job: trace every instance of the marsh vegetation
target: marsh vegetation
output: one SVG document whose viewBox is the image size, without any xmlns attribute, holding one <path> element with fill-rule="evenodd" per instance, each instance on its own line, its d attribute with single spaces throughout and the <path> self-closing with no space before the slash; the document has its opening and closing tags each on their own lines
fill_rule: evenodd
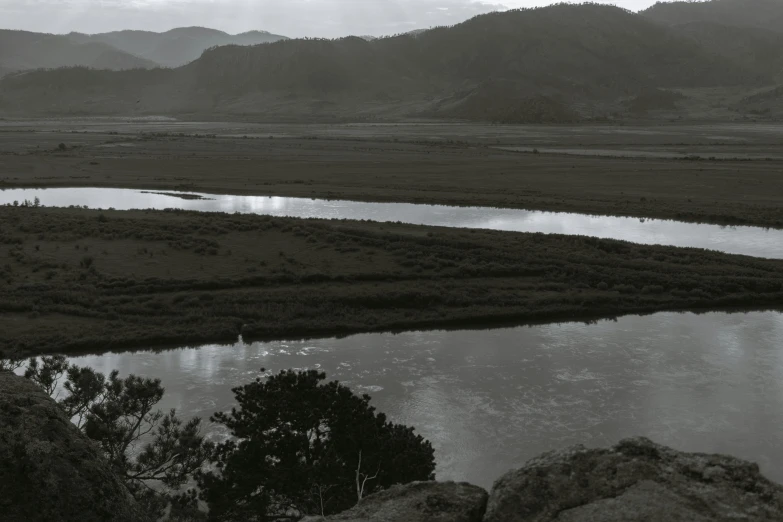
<svg viewBox="0 0 783 522">
<path fill-rule="evenodd" d="M 693 249 L 643 245 L 577 236 L 512 233 L 349 221 L 334 221 L 178 211 L 99 211 L 34 207 L 0 207 L 0 289 L 6 297 L 0 304 L 0 347 L 28 354 L 53 352 L 96 351 L 134 347 L 232 340 L 241 334 L 247 339 L 293 338 L 372 331 L 594 318 L 664 310 L 777 307 L 783 300 L 783 262 Z"/>
</svg>

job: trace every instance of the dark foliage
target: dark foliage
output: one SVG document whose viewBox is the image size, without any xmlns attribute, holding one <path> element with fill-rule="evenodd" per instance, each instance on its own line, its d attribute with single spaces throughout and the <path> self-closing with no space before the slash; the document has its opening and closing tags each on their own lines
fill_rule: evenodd
<svg viewBox="0 0 783 522">
<path fill-rule="evenodd" d="M 66 358 L 60 355 L 42 357 L 40 361 L 35 358 L 30 359 L 24 375 L 26 378 L 34 381 L 44 390 L 47 395 L 53 395 L 58 385 L 61 378 L 68 370 L 68 364 Z"/>
<path fill-rule="evenodd" d="M 224 424 L 237 439 L 219 445 L 216 454 L 218 471 L 204 474 L 199 479 L 203 499 L 209 503 L 211 519 L 223 521 L 252 521 L 273 519 L 274 515 L 297 514 L 329 514 L 345 510 L 358 502 L 363 496 L 392 485 L 419 480 L 434 480 L 434 454 L 432 446 L 411 428 L 389 422 L 384 415 L 369 405 L 370 396 L 357 396 L 336 381 L 325 383 L 326 374 L 313 371 L 285 371 L 234 389 L 239 406 L 228 413 L 217 413 L 212 420 Z"/>
<path fill-rule="evenodd" d="M 24 365 L 24 358 L 16 351 L 4 350 L 0 350 L 0 372 L 12 372 L 20 368 Z"/>
<path fill-rule="evenodd" d="M 184 424 L 173 410 L 165 413 L 154 408 L 164 395 L 160 380 L 143 378 L 132 375 L 124 379 L 119 378 L 117 371 L 112 372 L 108 378 L 92 369 L 69 364 L 65 356 L 57 355 L 30 360 L 24 376 L 42 387 L 46 393 L 58 399 L 58 403 L 85 435 L 98 443 L 117 475 L 122 478 L 133 495 L 153 518 L 158 519 L 167 507 L 171 507 L 183 520 L 197 518 L 196 499 L 193 492 L 182 493 L 178 491 L 210 458 L 214 446 L 200 434 L 200 418 L 195 418 Z M 63 376 L 65 396 L 58 392 L 58 385 Z"/>
</svg>

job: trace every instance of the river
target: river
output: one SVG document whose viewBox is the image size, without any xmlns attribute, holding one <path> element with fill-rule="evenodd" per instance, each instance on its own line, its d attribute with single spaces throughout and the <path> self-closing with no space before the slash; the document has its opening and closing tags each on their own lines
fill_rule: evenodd
<svg viewBox="0 0 783 522">
<path fill-rule="evenodd" d="M 770 478 L 783 482 L 783 319 L 779 312 L 758 312 L 743 314 L 662 313 L 587 324 L 567 323 L 503 329 L 356 335 L 339 339 L 200 346 L 155 352 L 141 351 L 76 358 L 73 362 L 98 369 L 161 378 L 167 391 L 161 408 L 175 407 L 185 416 L 208 417 L 233 405 L 232 387 L 255 379 L 262 366 L 272 371 L 290 368 L 319 368 L 357 391 L 372 394 L 374 405 L 397 422 L 412 425 L 435 445 L 438 479 L 466 480 L 485 487 L 507 470 L 544 451 L 579 443 L 601 447 L 628 436 L 643 435 L 681 450 L 728 453 L 758 462 Z M 198 200 L 128 189 L 55 188 L 0 190 L 0 205 L 38 198 L 43 205 L 126 209 L 167 208 L 303 217 L 394 221 L 438 226 L 588 235 L 643 243 L 698 247 L 768 258 L 783 258 L 783 231 L 746 227 L 726 227 L 670 221 L 502 209 L 322 200 L 297 198 L 198 194 Z M 220 426 L 208 425 L 210 436 L 217 439 L 227 436 Z"/>
<path fill-rule="evenodd" d="M 116 368 L 121 372 L 161 378 L 167 390 L 161 408 L 175 407 L 185 416 L 207 416 L 234 406 L 231 387 L 252 381 L 264 367 L 273 372 L 289 368 L 318 368 L 360 393 L 370 393 L 372 404 L 395 420 L 413 426 L 435 446 L 438 479 L 466 480 L 487 488 L 505 471 L 544 451 L 579 443 L 601 447 L 628 436 L 641 435 L 686 451 L 723 452 L 758 462 L 768 477 L 783 482 L 783 328 L 783 313 L 757 312 L 744 314 L 660 313 L 643 317 L 633 316 L 590 324 L 570 323 L 487 330 L 410 332 L 402 334 L 367 334 L 317 340 L 204 346 L 162 351 L 141 351 L 76 358 L 72 361 L 107 373 Z M 206 428 L 214 439 L 226 436 L 221 425 Z"/>
<path fill-rule="evenodd" d="M 393 221 L 434 226 L 489 229 L 505 231 L 569 234 L 618 239 L 640 243 L 703 248 L 729 253 L 771 258 L 783 258 L 783 230 L 748 227 L 733 227 L 662 220 L 506 209 L 479 207 L 459 207 L 398 203 L 379 203 L 282 197 L 219 195 L 191 193 L 204 199 L 190 199 L 129 189 L 95 188 L 53 188 L 49 189 L 8 189 L 0 191 L 0 205 L 37 199 L 45 206 L 85 206 L 102 209 L 114 208 L 118 210 L 175 208 L 198 211 L 251 213 L 268 215 L 312 218 Z"/>
</svg>

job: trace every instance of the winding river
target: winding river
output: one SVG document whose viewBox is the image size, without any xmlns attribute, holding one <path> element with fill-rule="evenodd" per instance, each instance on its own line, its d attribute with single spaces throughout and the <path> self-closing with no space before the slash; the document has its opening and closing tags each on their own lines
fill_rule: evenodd
<svg viewBox="0 0 783 522">
<path fill-rule="evenodd" d="M 643 435 L 681 450 L 728 453 L 758 462 L 768 477 L 783 483 L 783 314 L 774 311 L 742 314 L 661 313 L 586 324 L 570 323 L 487 330 L 411 332 L 400 334 L 371 334 L 316 340 L 204 346 L 162 351 L 142 351 L 81 357 L 72 361 L 107 373 L 111 370 L 161 378 L 167 390 L 162 408 L 176 407 L 183 415 L 205 417 L 233 406 L 232 387 L 255 379 L 262 366 L 274 372 L 288 368 L 319 368 L 358 391 L 371 394 L 375 406 L 396 421 L 415 426 L 435 446 L 438 479 L 466 480 L 487 487 L 505 471 L 542 452 L 578 443 L 601 447 L 628 436 Z M 43 205 L 125 209 L 172 208 L 301 217 L 362 219 L 455 227 L 588 235 L 643 243 L 698 247 L 768 258 L 783 258 L 783 231 L 746 227 L 725 227 L 667 221 L 517 210 L 316 200 L 297 198 L 198 194 L 201 200 L 125 189 L 56 188 L 0 190 L 0 205 L 38 198 Z M 220 426 L 208 425 L 210 436 L 217 439 L 227 436 Z"/>
<path fill-rule="evenodd" d="M 156 193 L 127 189 L 99 188 L 53 188 L 49 189 L 0 189 L 0 205 L 37 199 L 45 206 L 85 206 L 102 209 L 114 208 L 118 210 L 175 208 L 198 211 L 251 213 L 268 215 L 313 218 L 369 220 L 385 222 L 393 221 L 436 226 L 583 235 L 624 240 L 640 243 L 703 248 L 730 253 L 772 258 L 783 258 L 783 230 L 748 227 L 733 227 L 662 220 L 619 217 L 478 207 L 459 207 L 397 203 L 378 203 L 281 197 L 219 195 L 190 193 L 203 199 L 182 199 L 187 193 Z"/>
</svg>

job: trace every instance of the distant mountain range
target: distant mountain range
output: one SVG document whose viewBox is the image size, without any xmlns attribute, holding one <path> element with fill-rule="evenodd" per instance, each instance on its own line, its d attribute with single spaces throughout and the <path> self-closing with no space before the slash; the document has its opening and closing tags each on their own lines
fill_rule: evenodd
<svg viewBox="0 0 783 522">
<path fill-rule="evenodd" d="M 366 118 L 440 117 L 507 122 L 565 122 L 633 115 L 675 117 L 687 108 L 696 117 L 731 117 L 735 114 L 783 115 L 783 101 L 776 95 L 783 80 L 783 26 L 766 22 L 783 17 L 783 0 L 715 0 L 699 3 L 658 4 L 641 13 L 595 4 L 565 4 L 482 15 L 457 25 L 379 39 L 352 37 L 335 40 L 311 39 L 283 40 L 260 46 L 225 45 L 204 51 L 198 59 L 174 70 L 95 71 L 84 68 L 29 72 L 0 80 L 0 113 L 93 114 L 167 114 L 200 117 L 317 119 L 321 118 L 361 119 Z M 129 32 L 111 33 L 113 45 L 141 58 L 163 60 L 152 38 L 136 38 L 137 48 L 127 43 Z M 212 38 L 210 30 L 200 30 L 201 43 Z M 108 45 L 106 40 L 80 42 Z"/>
<path fill-rule="evenodd" d="M 279 41 L 288 38 L 263 31 L 254 31 L 233 35 L 217 30 L 199 27 L 176 28 L 162 33 L 128 30 L 92 35 L 77 33 L 69 33 L 68 38 L 81 44 L 96 42 L 110 45 L 122 51 L 151 61 L 163 67 L 179 67 L 200 57 L 204 50 L 215 46 L 236 45 L 248 46 Z"/>
<path fill-rule="evenodd" d="M 196 27 L 173 29 L 163 33 L 144 31 L 122 31 L 90 35 L 75 33 L 64 35 L 43 34 L 24 31 L 0 30 L 0 73 L 33 69 L 81 66 L 98 69 L 121 70 L 140 68 L 147 69 L 158 67 L 178 67 L 196 59 L 208 48 L 223 45 L 253 45 L 278 41 L 287 38 L 262 31 L 255 31 L 234 35 L 212 29 Z"/>
<path fill-rule="evenodd" d="M 65 66 L 82 66 L 106 69 L 114 69 L 149 68 L 158 65 L 153 62 L 125 52 L 105 43 L 95 42 L 78 43 L 63 35 L 52 35 L 20 31 L 0 30 L 0 68 L 10 71 L 43 68 L 53 68 Z"/>
</svg>

